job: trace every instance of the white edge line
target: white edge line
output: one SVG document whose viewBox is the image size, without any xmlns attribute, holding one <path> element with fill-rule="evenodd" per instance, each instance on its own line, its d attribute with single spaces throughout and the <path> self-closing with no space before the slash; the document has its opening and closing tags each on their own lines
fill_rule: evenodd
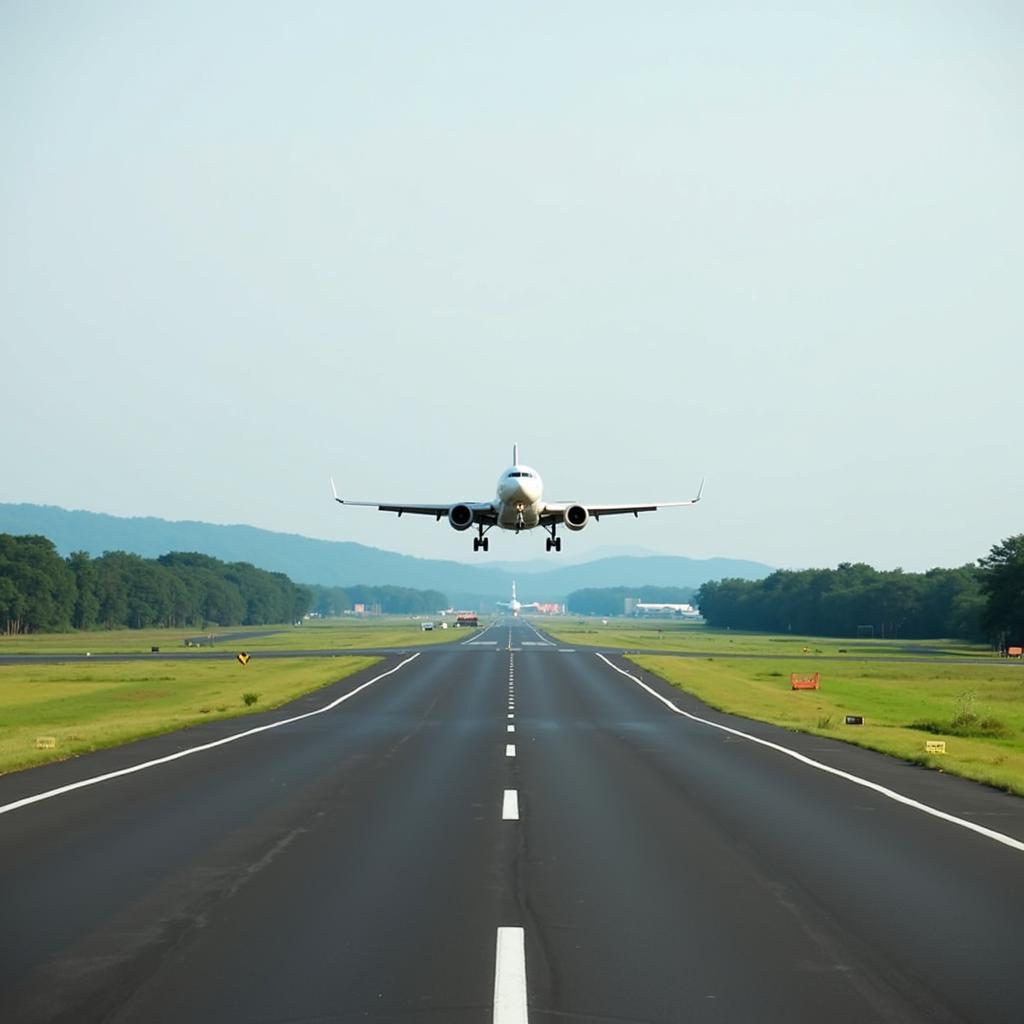
<svg viewBox="0 0 1024 1024">
<path fill-rule="evenodd" d="M 378 675 L 355 689 L 318 709 L 242 732 L 202 745 L 185 749 L 169 755 L 98 776 L 92 777 L 0 806 L 0 815 L 29 805 L 73 791 L 170 762 L 197 753 L 208 750 L 254 735 L 324 713 L 333 709 L 376 682 L 396 672 L 420 655 L 416 653 L 407 658 L 391 669 Z"/>
<path fill-rule="evenodd" d="M 833 775 L 873 791 L 896 802 L 969 830 L 1020 852 L 1024 852 L 1024 842 L 1007 835 L 955 816 L 901 794 L 879 784 L 817 761 L 789 748 L 724 725 L 697 716 L 683 710 L 632 674 L 617 666 L 602 654 L 596 653 L 598 657 L 616 671 L 630 679 L 664 704 L 672 711 L 694 721 L 772 749 L 820 771 Z"/>
<path fill-rule="evenodd" d="M 497 931 L 494 993 L 493 1024 L 528 1024 L 524 929 L 515 927 L 499 927 Z"/>
</svg>

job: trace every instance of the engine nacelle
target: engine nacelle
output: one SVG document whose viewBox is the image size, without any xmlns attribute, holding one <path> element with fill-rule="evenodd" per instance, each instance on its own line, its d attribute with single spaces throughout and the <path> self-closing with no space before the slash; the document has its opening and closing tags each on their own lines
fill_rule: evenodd
<svg viewBox="0 0 1024 1024">
<path fill-rule="evenodd" d="M 564 513 L 564 524 L 570 531 L 578 531 L 583 529 L 589 521 L 590 516 L 587 509 L 583 506 L 578 504 L 568 506 Z"/>
<path fill-rule="evenodd" d="M 456 504 L 450 508 L 448 515 L 448 519 L 451 526 L 458 531 L 465 531 L 473 525 L 473 512 L 466 504 Z"/>
</svg>

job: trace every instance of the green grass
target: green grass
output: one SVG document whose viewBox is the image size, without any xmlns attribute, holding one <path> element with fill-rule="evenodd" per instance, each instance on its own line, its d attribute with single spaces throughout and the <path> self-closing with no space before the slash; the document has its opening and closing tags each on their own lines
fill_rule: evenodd
<svg viewBox="0 0 1024 1024">
<path fill-rule="evenodd" d="M 60 634 L 33 634 L 26 636 L 0 636 L 0 654 L 51 654 L 150 653 L 153 646 L 162 651 L 186 650 L 185 640 L 201 637 L 206 646 L 225 647 L 229 650 L 257 650 L 348 649 L 364 647 L 398 647 L 440 644 L 465 639 L 469 631 L 452 628 L 423 633 L 419 620 L 404 616 L 388 616 L 378 618 L 311 621 L 297 627 L 290 624 L 255 627 L 230 627 L 205 630 L 194 627 L 188 629 L 106 630 L 79 631 Z M 229 641 L 220 638 L 226 635 L 237 637 Z M 256 636 L 265 632 L 274 632 L 272 636 Z"/>
<path fill-rule="evenodd" d="M 860 640 L 752 633 L 713 629 L 705 625 L 675 620 L 650 620 L 608 619 L 606 625 L 598 618 L 577 619 L 570 616 L 559 620 L 544 620 L 543 628 L 558 639 L 575 646 L 614 646 L 628 650 L 654 649 L 687 653 L 707 653 L 717 656 L 740 655 L 794 655 L 806 658 L 817 656 L 910 658 L 937 653 L 954 658 L 996 658 L 989 647 L 945 640 Z"/>
<path fill-rule="evenodd" d="M 999 662 L 988 666 L 939 661 L 924 664 L 857 661 L 819 663 L 800 654 L 790 661 L 633 655 L 631 661 L 717 709 L 803 732 L 836 738 L 979 781 L 1024 796 L 1024 665 Z M 820 691 L 791 691 L 789 672 L 804 672 L 821 671 Z M 946 755 L 925 754 L 925 742 L 931 739 L 945 739 Z M 863 726 L 844 725 L 846 714 L 864 715 Z"/>
<path fill-rule="evenodd" d="M 339 658 L 254 660 L 244 667 L 234 660 L 100 664 L 0 666 L 0 774 L 212 720 L 228 718 L 271 709 L 375 664 L 379 659 L 367 656 L 344 656 Z M 35 750 L 36 737 L 53 736 L 57 743 L 53 750 Z M 244 694 L 258 693 L 258 701 L 247 707 Z"/>
</svg>

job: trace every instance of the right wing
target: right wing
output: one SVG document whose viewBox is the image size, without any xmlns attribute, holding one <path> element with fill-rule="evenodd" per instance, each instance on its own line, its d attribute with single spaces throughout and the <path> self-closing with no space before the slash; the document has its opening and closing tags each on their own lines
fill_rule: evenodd
<svg viewBox="0 0 1024 1024">
<path fill-rule="evenodd" d="M 457 505 L 464 505 L 472 511 L 474 522 L 488 524 L 497 522 L 497 511 L 492 503 L 454 502 L 442 504 L 404 504 L 373 501 L 358 501 L 341 498 L 338 494 L 332 477 L 331 483 L 334 500 L 342 505 L 373 507 L 381 511 L 395 513 L 399 516 L 405 514 L 430 515 L 439 520 L 448 516 L 450 510 Z"/>
<path fill-rule="evenodd" d="M 702 479 L 696 497 L 685 501 L 657 502 L 641 504 L 618 504 L 614 505 L 577 503 L 587 509 L 588 515 L 598 522 L 602 516 L 632 514 L 636 517 L 642 512 L 650 512 L 664 508 L 693 506 L 701 500 L 704 483 Z M 551 523 L 563 522 L 566 511 L 572 503 L 560 502 L 562 503 L 546 503 L 540 514 L 541 525 L 545 526 Z"/>
</svg>

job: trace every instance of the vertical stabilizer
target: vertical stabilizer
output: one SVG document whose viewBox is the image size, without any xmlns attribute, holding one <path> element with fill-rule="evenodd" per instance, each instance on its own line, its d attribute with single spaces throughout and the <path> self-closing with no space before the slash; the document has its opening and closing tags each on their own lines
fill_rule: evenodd
<svg viewBox="0 0 1024 1024">
<path fill-rule="evenodd" d="M 514 443 L 513 448 L 513 459 L 512 461 L 514 466 L 519 466 L 518 449 L 518 445 Z"/>
<path fill-rule="evenodd" d="M 513 579 L 512 584 L 512 600 L 514 603 L 517 599 L 516 592 L 516 583 Z"/>
</svg>

